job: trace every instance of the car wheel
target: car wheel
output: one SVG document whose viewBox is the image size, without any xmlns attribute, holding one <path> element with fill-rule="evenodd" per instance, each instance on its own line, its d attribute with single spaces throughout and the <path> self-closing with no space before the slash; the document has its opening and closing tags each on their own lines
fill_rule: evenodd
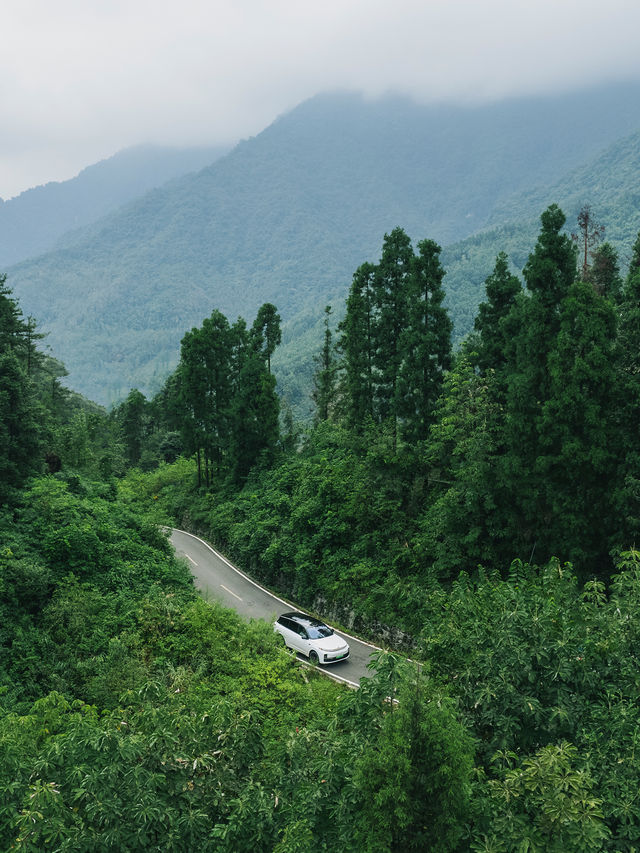
<svg viewBox="0 0 640 853">
<path fill-rule="evenodd" d="M 309 653 L 309 660 L 313 665 L 317 665 L 319 662 L 319 657 L 316 651 L 312 649 Z"/>
</svg>

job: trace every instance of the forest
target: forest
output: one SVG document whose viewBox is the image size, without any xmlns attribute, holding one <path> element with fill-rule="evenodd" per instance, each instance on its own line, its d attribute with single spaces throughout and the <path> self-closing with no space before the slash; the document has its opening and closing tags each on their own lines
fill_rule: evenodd
<svg viewBox="0 0 640 853">
<path fill-rule="evenodd" d="M 640 603 L 640 439 L 640 234 L 625 270 L 590 206 L 584 205 L 570 234 L 561 209 L 549 206 L 520 277 L 503 251 L 497 256 L 470 334 L 454 350 L 440 245 L 428 238 L 413 242 L 401 227 L 385 234 L 379 260 L 358 266 L 336 328 L 328 305 L 313 379 L 313 423 L 299 424 L 278 394 L 271 361 L 281 341 L 279 309 L 265 302 L 251 324 L 215 311 L 183 336 L 178 366 L 151 400 L 135 389 L 109 413 L 64 387 L 64 366 L 44 352 L 35 319 L 24 317 L 4 275 L 0 285 L 0 850 L 367 851 L 629 851 L 640 848 L 638 608 Z M 196 593 L 187 566 L 176 559 L 163 529 L 171 524 L 202 534 L 260 582 L 332 622 L 384 645 L 369 676 L 355 692 L 322 678 L 277 647 L 270 624 L 248 623 Z"/>
</svg>

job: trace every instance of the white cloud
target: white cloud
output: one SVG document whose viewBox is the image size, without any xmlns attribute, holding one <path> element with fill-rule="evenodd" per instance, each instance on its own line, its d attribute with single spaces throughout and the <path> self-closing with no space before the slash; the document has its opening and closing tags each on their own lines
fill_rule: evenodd
<svg viewBox="0 0 640 853">
<path fill-rule="evenodd" d="M 640 4 L 635 0 L 553 0 L 362 0 L 326 0 L 318 5 L 295 0 L 96 0 L 4 0 L 0 14 L 3 45 L 0 55 L 0 103 L 3 131 L 0 135 L 0 195 L 7 197 L 35 183 L 72 176 L 84 166 L 123 147 L 145 141 L 182 144 L 227 141 L 260 131 L 278 114 L 319 91 L 338 88 L 360 89 L 371 95 L 393 90 L 427 100 L 470 100 L 577 87 L 617 77 L 640 77 L 640 57 L 636 35 L 640 28 Z"/>
</svg>

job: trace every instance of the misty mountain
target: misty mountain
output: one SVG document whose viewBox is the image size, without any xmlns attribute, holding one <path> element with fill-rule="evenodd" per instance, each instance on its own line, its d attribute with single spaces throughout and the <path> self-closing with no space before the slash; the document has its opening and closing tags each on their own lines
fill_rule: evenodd
<svg viewBox="0 0 640 853">
<path fill-rule="evenodd" d="M 9 280 L 26 314 L 35 315 L 49 335 L 48 343 L 70 370 L 69 384 L 97 402 L 110 403 L 135 386 L 148 393 L 156 388 L 176 362 L 181 335 L 218 307 L 232 320 L 240 314 L 251 322 L 259 305 L 268 300 L 277 304 L 286 324 L 279 379 L 288 396 L 300 395 L 293 375 L 300 359 L 310 360 L 307 343 L 326 302 L 342 303 L 355 268 L 365 260 L 378 260 L 384 233 L 400 224 L 415 241 L 429 236 L 447 247 L 449 305 L 458 335 L 468 329 L 482 292 L 481 284 L 492 267 L 500 235 L 519 228 L 523 214 L 533 227 L 542 208 L 532 210 L 550 189 L 583 168 L 584 192 L 593 204 L 597 182 L 589 164 L 612 144 L 640 128 L 640 87 L 627 85 L 549 98 L 518 99 L 480 107 L 424 106 L 399 97 L 368 101 L 356 95 L 325 95 L 309 100 L 208 167 L 155 190 L 66 239 L 63 247 L 11 268 Z M 478 233 L 493 225 L 495 239 Z M 450 245 L 470 237 L 457 249 Z M 617 173 L 612 154 L 611 173 Z"/>
<path fill-rule="evenodd" d="M 30 189 L 7 201 L 0 200 L 0 269 L 52 249 L 62 235 L 91 223 L 130 201 L 174 178 L 199 170 L 213 162 L 228 151 L 229 147 L 218 146 L 174 148 L 145 145 L 126 149 L 105 160 L 85 168 L 75 178 L 61 182 L 53 182 Z"/>
<path fill-rule="evenodd" d="M 498 251 L 508 252 L 513 272 L 520 276 L 540 232 L 540 215 L 551 203 L 559 203 L 567 218 L 567 231 L 577 230 L 577 215 L 583 204 L 590 203 L 598 222 L 606 228 L 604 238 L 618 250 L 622 269 L 626 270 L 631 254 L 631 248 L 640 230 L 640 132 L 618 141 L 587 164 L 571 171 L 557 182 L 516 195 L 496 207 L 492 219 L 505 222 L 443 247 L 442 262 L 446 271 L 444 284 L 447 294 L 446 303 L 455 322 L 454 340 L 458 342 L 472 329 L 478 306 L 485 296 L 484 282 L 493 269 Z M 300 314 L 286 326 L 282 345 L 277 351 L 273 362 L 279 385 L 300 417 L 306 417 L 312 410 L 309 394 L 314 367 L 312 355 L 320 350 L 323 330 L 320 312 L 309 312 Z M 344 314 L 344 302 L 334 304 L 333 329 Z M 378 261 L 379 248 L 367 260 Z"/>
<path fill-rule="evenodd" d="M 448 301 L 455 316 L 458 337 L 470 330 L 480 301 L 484 298 L 484 281 L 493 268 L 497 251 L 508 252 L 514 272 L 521 273 L 540 231 L 540 213 L 552 203 L 558 203 L 567 217 L 566 230 L 577 231 L 577 215 L 583 204 L 590 204 L 596 219 L 605 229 L 604 238 L 618 250 L 621 266 L 625 271 L 631 256 L 631 248 L 640 230 L 640 131 L 618 141 L 588 163 L 570 171 L 559 181 L 518 194 L 495 208 L 493 220 L 503 223 L 445 248 L 442 257 L 447 273 L 445 281 Z"/>
</svg>

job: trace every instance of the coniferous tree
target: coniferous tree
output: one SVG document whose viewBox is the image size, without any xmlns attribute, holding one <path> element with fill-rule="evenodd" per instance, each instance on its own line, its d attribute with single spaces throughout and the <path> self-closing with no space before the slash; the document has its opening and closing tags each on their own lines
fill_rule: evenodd
<svg viewBox="0 0 640 853">
<path fill-rule="evenodd" d="M 245 318 L 239 317 L 229 330 L 229 366 L 230 394 L 232 401 L 242 391 L 241 373 L 248 358 L 255 356 L 268 370 L 266 355 L 254 346 L 255 342 L 252 331 L 248 331 Z"/>
<path fill-rule="evenodd" d="M 360 799 L 355 828 L 359 850 L 400 853 L 429 850 L 435 853 L 447 853 L 457 848 L 468 809 L 473 762 L 471 738 L 455 715 L 452 705 L 446 699 L 432 695 L 433 687 L 424 684 L 419 674 L 414 682 L 401 684 L 397 703 L 391 703 L 383 718 L 376 737 L 364 747 L 354 769 L 356 788 Z"/>
<path fill-rule="evenodd" d="M 44 355 L 38 365 L 38 370 L 33 380 L 38 386 L 40 400 L 59 421 L 64 415 L 64 411 L 69 399 L 70 394 L 69 389 L 62 385 L 60 380 L 69 374 L 63 363 L 49 355 Z"/>
<path fill-rule="evenodd" d="M 262 355 L 266 361 L 268 371 L 271 372 L 271 357 L 276 348 L 281 343 L 281 319 L 275 305 L 271 303 L 265 303 L 259 308 L 256 318 L 252 327 L 252 338 L 257 349 Z"/>
<path fill-rule="evenodd" d="M 214 473 L 220 474 L 229 448 L 231 433 L 231 418 L 230 411 L 233 394 L 233 347 L 238 333 L 230 328 L 228 321 L 219 311 L 214 311 L 211 316 L 203 321 L 202 330 L 202 344 L 206 373 L 205 389 L 206 417 L 204 428 L 204 446 L 206 459 L 211 463 L 212 471 L 206 475 L 207 484 L 211 483 L 211 478 Z"/>
<path fill-rule="evenodd" d="M 535 421 L 541 401 L 547 398 L 549 385 L 547 363 L 548 355 L 559 329 L 559 313 L 560 305 L 572 283 L 573 279 L 566 281 L 566 288 L 558 292 L 556 298 L 551 298 L 552 287 L 547 291 L 530 291 L 530 297 L 516 300 L 513 310 L 507 320 L 508 329 L 512 334 L 507 345 L 507 366 L 509 385 L 509 401 L 520 422 L 514 425 L 518 431 L 535 433 Z M 557 276 L 557 271 L 552 268 L 549 272 L 550 278 Z"/>
<path fill-rule="evenodd" d="M 462 571 L 473 571 L 479 565 L 499 564 L 498 556 L 506 541 L 507 549 L 512 545 L 504 525 L 503 508 L 505 501 L 502 486 L 496 475 L 496 462 L 503 450 L 503 412 L 491 391 L 491 382 L 477 373 L 468 357 L 463 352 L 458 355 L 452 368 L 446 375 L 442 394 L 438 403 L 437 419 L 430 433 L 426 456 L 429 472 L 430 495 L 427 509 L 422 519 L 416 545 L 426 568 L 440 578 L 456 577 Z"/>
<path fill-rule="evenodd" d="M 621 459 L 613 501 L 617 509 L 618 527 L 618 542 L 630 543 L 637 542 L 640 535 L 640 433 L 638 429 L 638 414 L 640 410 L 640 233 L 634 244 L 632 257 L 619 308 L 619 329 L 616 346 L 616 360 L 620 389 L 617 407 L 621 433 Z"/>
<path fill-rule="evenodd" d="M 175 434 L 179 434 L 183 425 L 184 411 L 181 401 L 180 366 L 168 376 L 162 388 L 154 398 L 152 402 L 154 406 L 158 422 L 165 429 Z"/>
<path fill-rule="evenodd" d="M 198 487 L 202 484 L 202 455 L 204 411 L 204 396 L 201 390 L 204 386 L 204 366 L 198 352 L 198 344 L 197 329 L 193 328 L 190 332 L 185 333 L 181 342 L 181 353 L 180 362 L 176 370 L 176 374 L 180 416 L 180 429 L 183 446 L 187 455 L 195 455 L 197 464 Z"/>
<path fill-rule="evenodd" d="M 619 357 L 623 371 L 631 378 L 637 375 L 640 368 L 640 269 L 640 233 L 634 245 L 633 253 L 628 273 L 623 290 L 620 308 L 620 325 L 618 339 Z"/>
<path fill-rule="evenodd" d="M 329 420 L 335 403 L 336 391 L 337 366 L 334 349 L 332 334 L 329 323 L 332 307 L 328 304 L 325 309 L 323 344 L 320 355 L 315 357 L 317 368 L 313 376 L 314 383 L 311 397 L 316 406 L 315 417 L 316 423 Z"/>
<path fill-rule="evenodd" d="M 608 537 L 611 529 L 610 494 L 615 475 L 618 446 L 615 405 L 617 399 L 614 355 L 616 313 L 610 301 L 595 292 L 591 283 L 575 282 L 561 305 L 559 330 L 548 358 L 550 384 L 548 398 L 543 402 L 538 420 L 538 453 L 535 466 L 540 512 L 536 534 L 543 559 L 553 556 L 571 560 L 582 573 L 587 569 L 603 568 L 609 549 Z"/>
<path fill-rule="evenodd" d="M 114 412 L 115 420 L 119 423 L 124 442 L 128 464 L 132 466 L 137 465 L 141 457 L 143 441 L 147 432 L 149 415 L 149 405 L 144 395 L 137 389 L 132 389 L 125 400 Z"/>
<path fill-rule="evenodd" d="M 561 232 L 566 220 L 564 214 L 558 206 L 553 204 L 542 213 L 541 218 L 542 227 L 535 247 L 528 260 L 523 272 L 527 287 L 531 294 L 539 300 L 548 312 L 549 328 L 557 330 L 557 322 L 553 323 L 552 318 L 557 317 L 559 305 L 576 277 L 576 258 L 575 249 L 569 237 Z"/>
<path fill-rule="evenodd" d="M 517 296 L 523 291 L 518 277 L 509 272 L 508 257 L 503 251 L 497 256 L 493 272 L 485 281 L 486 300 L 479 305 L 474 327 L 478 334 L 478 354 L 475 362 L 482 375 L 489 370 L 500 371 L 506 363 L 508 334 L 505 321 L 513 307 Z"/>
<path fill-rule="evenodd" d="M 0 505 L 8 501 L 29 476 L 41 469 L 44 413 L 36 398 L 33 382 L 27 371 L 27 360 L 25 356 L 25 341 L 28 333 L 35 335 L 35 324 L 24 322 L 19 304 L 12 296 L 12 291 L 6 284 L 6 274 L 0 274 Z"/>
<path fill-rule="evenodd" d="M 398 417 L 400 413 L 398 380 L 404 356 L 402 341 L 408 322 L 408 299 L 413 269 L 414 254 L 409 238 L 402 228 L 396 228 L 389 234 L 385 234 L 380 262 L 377 266 L 374 281 L 375 302 L 377 307 L 377 321 L 374 327 L 374 362 L 376 383 L 375 401 L 379 422 L 389 422 L 395 448 L 397 440 Z"/>
<path fill-rule="evenodd" d="M 443 302 L 445 294 L 442 282 L 445 272 L 440 262 L 441 247 L 432 240 L 423 240 L 418 243 L 418 254 L 414 257 L 407 294 L 407 324 L 401 336 L 402 361 L 398 380 L 400 401 L 399 412 L 402 416 L 402 436 L 408 443 L 413 444 L 426 439 L 429 427 L 433 421 L 435 404 L 441 392 L 444 372 L 451 367 L 451 335 L 453 326 Z"/>
<path fill-rule="evenodd" d="M 212 485 L 214 475 L 218 477 L 230 474 L 240 481 L 261 456 L 273 450 L 278 440 L 279 403 L 275 388 L 276 382 L 269 369 L 269 359 L 278 336 L 276 328 L 279 318 L 274 306 L 263 306 L 264 327 L 257 321 L 249 332 L 244 318 L 239 318 L 233 325 L 217 310 L 204 320 L 201 329 L 194 328 L 183 337 L 180 362 L 173 377 L 165 385 L 159 405 L 165 409 L 162 419 L 171 430 L 179 427 L 185 452 L 196 456 L 199 484 Z M 267 333 L 262 331 L 267 325 L 271 330 Z"/>
<path fill-rule="evenodd" d="M 43 453 L 42 442 L 43 434 L 42 417 L 43 413 L 34 395 L 32 383 L 21 365 L 15 352 L 10 346 L 0 350 L 0 506 L 10 501 L 28 477 L 41 470 Z"/>
<path fill-rule="evenodd" d="M 608 299 L 615 305 L 619 304 L 622 298 L 622 282 L 617 251 L 608 243 L 604 243 L 594 252 L 589 274 L 589 279 L 597 293 Z"/>
<path fill-rule="evenodd" d="M 385 235 L 380 262 L 376 265 L 365 263 L 355 273 L 347 302 L 345 318 L 340 325 L 339 349 L 344 358 L 342 392 L 348 423 L 360 432 L 367 422 L 388 427 L 395 450 L 399 429 L 406 443 L 413 444 L 424 439 L 433 418 L 433 410 L 442 384 L 443 372 L 450 366 L 452 324 L 443 303 L 444 293 L 442 282 L 444 271 L 440 263 L 440 247 L 432 240 L 422 240 L 415 255 L 409 238 L 400 227 Z"/>
<path fill-rule="evenodd" d="M 210 484 L 213 473 L 220 473 L 229 448 L 230 432 L 230 408 L 232 396 L 232 357 L 233 333 L 226 318 L 216 309 L 210 317 L 205 319 L 200 329 L 193 329 L 183 337 L 181 349 L 180 376 L 181 398 L 185 408 L 182 429 L 183 438 L 187 452 L 195 454 L 197 459 L 199 482 L 204 481 L 206 485 Z"/>
<path fill-rule="evenodd" d="M 25 364 L 25 368 L 28 376 L 32 376 L 37 369 L 42 367 L 45 357 L 37 348 L 37 341 L 44 339 L 46 335 L 37 331 L 37 324 L 34 317 L 29 316 L 24 326 L 23 335 L 23 344 Z"/>
<path fill-rule="evenodd" d="M 355 272 L 346 305 L 346 314 L 339 327 L 341 334 L 338 345 L 344 361 L 343 395 L 347 412 L 347 419 L 352 428 L 358 431 L 362 429 L 363 425 L 374 418 L 374 370 L 375 348 L 374 340 L 375 314 L 374 289 L 375 265 L 367 262 L 361 265 Z"/>
<path fill-rule="evenodd" d="M 234 478 L 241 483 L 261 457 L 267 462 L 277 445 L 279 434 L 279 402 L 276 390 L 276 380 L 257 353 L 249 352 L 242 364 L 238 377 L 237 389 L 231 405 L 232 434 L 231 445 L 231 460 Z"/>
<path fill-rule="evenodd" d="M 10 347 L 15 350 L 21 349 L 26 332 L 26 327 L 21 310 L 17 302 L 12 296 L 12 290 L 6 284 L 7 278 L 6 274 L 0 274 L 0 351 L 5 351 Z"/>
<path fill-rule="evenodd" d="M 535 539 L 532 526 L 540 511 L 537 500 L 539 482 L 533 480 L 538 452 L 538 421 L 542 406 L 549 396 L 548 357 L 560 327 L 560 306 L 575 278 L 576 264 L 575 249 L 570 238 L 561 232 L 565 221 L 564 215 L 557 205 L 552 205 L 541 216 L 542 228 L 535 247 L 523 271 L 530 298 L 517 300 L 508 321 L 512 335 L 507 352 L 507 444 L 509 449 L 504 459 L 505 470 L 504 475 L 514 498 L 514 509 L 518 507 L 521 514 L 514 531 L 521 530 L 525 540 Z"/>
<path fill-rule="evenodd" d="M 627 282 L 628 287 L 629 282 L 640 270 L 640 232 L 639 232 L 634 243 L 632 250 L 632 254 L 629 266 Z"/>
<path fill-rule="evenodd" d="M 232 355 L 231 362 L 232 378 L 230 466 L 237 482 L 243 481 L 251 469 L 260 459 L 267 460 L 272 455 L 279 438 L 279 400 L 276 390 L 276 381 L 270 369 L 270 358 L 281 339 L 280 326 L 280 317 L 274 305 L 267 303 L 260 308 L 252 329 L 248 333 L 244 319 L 239 318 L 231 329 Z"/>
</svg>

